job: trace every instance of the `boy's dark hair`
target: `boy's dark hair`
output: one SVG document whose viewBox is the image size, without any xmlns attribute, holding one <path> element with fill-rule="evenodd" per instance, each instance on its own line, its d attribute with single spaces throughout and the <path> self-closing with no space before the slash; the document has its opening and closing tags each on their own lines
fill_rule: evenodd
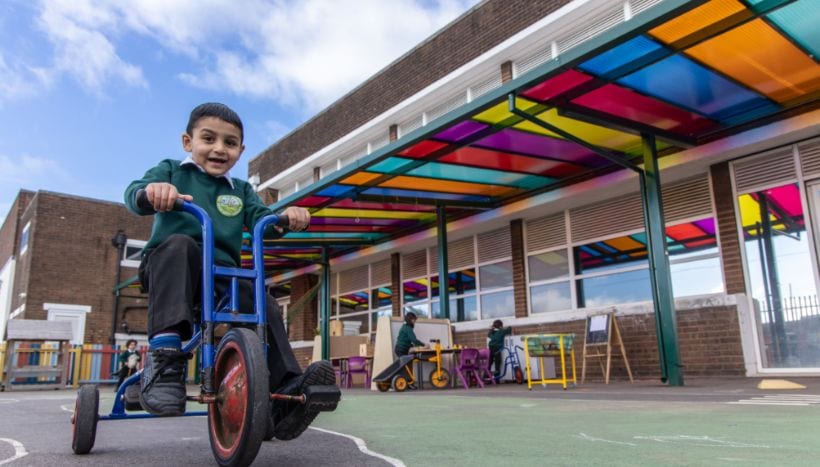
<svg viewBox="0 0 820 467">
<path fill-rule="evenodd" d="M 187 135 L 192 135 L 192 131 L 198 120 L 208 117 L 215 117 L 234 125 L 240 130 L 240 136 L 243 141 L 244 135 L 243 125 L 241 120 L 237 113 L 227 106 L 220 103 L 203 103 L 194 108 L 191 112 L 186 129 Z"/>
<path fill-rule="evenodd" d="M 410 324 L 411 320 L 413 320 L 417 319 L 417 315 L 416 314 L 412 312 L 408 312 L 407 314 L 406 312 L 405 319 L 404 317 L 406 323 Z"/>
<path fill-rule="evenodd" d="M 136 345 L 139 343 L 134 339 L 128 339 L 126 343 L 126 347 L 130 346 L 131 343 L 134 343 Z"/>
<path fill-rule="evenodd" d="M 500 319 L 496 319 L 493 323 L 493 328 L 501 328 L 503 327 L 503 323 Z"/>
</svg>

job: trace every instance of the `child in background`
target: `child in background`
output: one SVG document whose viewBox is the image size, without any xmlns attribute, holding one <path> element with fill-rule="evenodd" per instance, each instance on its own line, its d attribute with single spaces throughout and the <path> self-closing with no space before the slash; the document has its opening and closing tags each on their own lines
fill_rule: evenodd
<svg viewBox="0 0 820 467">
<path fill-rule="evenodd" d="M 411 347 L 425 345 L 422 341 L 418 340 L 413 329 L 417 318 L 416 314 L 412 312 L 408 312 L 405 316 L 405 322 L 399 330 L 395 347 L 395 352 L 397 356 L 407 355 Z"/>
<path fill-rule="evenodd" d="M 490 355 L 490 360 L 495 366 L 494 378 L 498 381 L 501 376 L 502 365 L 501 356 L 501 351 L 504 346 L 504 340 L 505 336 L 510 335 L 512 330 L 510 327 L 503 327 L 503 322 L 497 319 L 492 323 L 492 327 L 488 332 Z"/>
<path fill-rule="evenodd" d="M 129 339 L 126 343 L 126 348 L 120 355 L 118 360 L 120 365 L 118 382 L 115 388 L 119 388 L 126 379 L 137 371 L 138 364 L 141 358 L 139 353 L 136 349 L 137 341 L 133 339 Z"/>
</svg>

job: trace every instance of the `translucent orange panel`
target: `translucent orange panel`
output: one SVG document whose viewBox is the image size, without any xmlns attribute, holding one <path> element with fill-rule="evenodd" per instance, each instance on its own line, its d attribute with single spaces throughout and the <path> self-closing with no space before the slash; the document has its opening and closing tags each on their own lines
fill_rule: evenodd
<svg viewBox="0 0 820 467">
<path fill-rule="evenodd" d="M 628 236 L 613 239 L 607 240 L 606 239 L 605 243 L 621 251 L 626 251 L 644 249 L 647 247 L 645 245 L 635 240 Z"/>
<path fill-rule="evenodd" d="M 736 15 L 735 20 L 751 17 L 751 13 L 739 0 L 712 0 L 649 31 L 651 35 L 667 44 L 671 44 L 703 31 L 707 28 Z"/>
<path fill-rule="evenodd" d="M 779 102 L 787 101 L 820 90 L 820 66 L 811 58 L 773 29 L 760 18 L 686 50 L 687 54 Z"/>
<path fill-rule="evenodd" d="M 357 185 L 357 186 L 366 184 L 371 181 L 384 175 L 368 172 L 357 172 L 344 179 L 340 183 L 344 184 L 353 185 Z"/>
<path fill-rule="evenodd" d="M 478 184 L 465 182 L 451 181 L 418 177 L 402 176 L 398 176 L 379 185 L 383 187 L 428 191 L 493 196 L 507 196 L 518 192 L 519 190 L 512 188 L 493 185 Z"/>
</svg>

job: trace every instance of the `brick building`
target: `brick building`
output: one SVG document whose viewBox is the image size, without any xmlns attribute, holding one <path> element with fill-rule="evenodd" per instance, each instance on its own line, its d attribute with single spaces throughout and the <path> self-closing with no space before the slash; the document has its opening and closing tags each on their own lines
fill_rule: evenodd
<svg viewBox="0 0 820 467">
<path fill-rule="evenodd" d="M 442 317 L 438 279 L 445 271 L 450 279 L 449 310 L 457 343 L 483 347 L 490 322 L 498 317 L 521 333 L 552 331 L 582 332 L 586 317 L 615 308 L 634 370 L 639 377 L 659 377 L 659 309 L 667 302 L 683 371 L 690 375 L 820 374 L 820 311 L 817 304 L 820 153 L 820 66 L 815 62 L 819 47 L 804 18 L 820 18 L 808 1 L 766 3 L 609 0 L 541 1 L 485 0 L 251 160 L 248 173 L 262 195 L 277 208 L 298 204 L 313 210 L 317 238 L 366 236 L 371 242 L 331 251 L 331 318 L 358 323 L 360 334 L 374 334 L 376 316 L 414 313 Z M 290 318 L 291 340 L 304 359 L 309 355 L 319 311 L 314 307 Z M 289 285 L 291 305 L 316 284 L 319 268 L 308 266 L 291 273 L 276 273 L 271 282 Z M 644 210 L 666 227 L 654 244 L 667 243 L 651 255 Z M 658 177 L 651 165 L 658 164 L 660 183 L 655 194 L 638 177 Z M 602 161 L 585 163 L 567 154 L 580 148 Z M 435 223 L 443 215 L 448 228 L 443 246 Z M 439 262 L 438 249 L 447 247 L 447 262 Z M 658 277 L 672 284 L 654 286 Z M 664 209 L 645 208 L 654 201 Z M 548 155 L 539 150 L 560 146 Z"/>
<path fill-rule="evenodd" d="M 143 340 L 146 326 L 146 301 L 136 288 L 123 288 L 117 298 L 114 293 L 119 277 L 123 282 L 136 274 L 137 255 L 150 233 L 152 218 L 135 217 L 121 204 L 44 191 L 21 190 L 0 229 L 0 263 L 2 267 L 0 290 L 0 328 L 5 334 L 7 319 L 34 319 L 67 320 L 74 322 L 74 343 L 111 343 L 114 336 L 118 345 L 132 337 Z M 118 249 L 113 240 L 121 230 L 123 246 Z M 116 328 L 112 321 L 115 304 L 118 308 Z"/>
</svg>

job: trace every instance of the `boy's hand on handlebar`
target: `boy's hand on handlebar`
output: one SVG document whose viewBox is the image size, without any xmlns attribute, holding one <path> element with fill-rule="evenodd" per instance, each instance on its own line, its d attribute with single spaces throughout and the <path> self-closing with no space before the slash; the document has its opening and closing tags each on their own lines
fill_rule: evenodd
<svg viewBox="0 0 820 467">
<path fill-rule="evenodd" d="M 292 231 L 301 231 L 306 229 L 309 225 L 311 216 L 308 210 L 301 207 L 292 206 L 285 209 L 281 214 L 288 216 L 289 220 L 288 228 Z"/>
<path fill-rule="evenodd" d="M 150 183 L 145 188 L 146 195 L 148 200 L 157 212 L 165 212 L 173 210 L 176 199 L 182 199 L 186 201 L 193 201 L 193 196 L 185 194 L 180 194 L 175 186 L 169 183 Z"/>
</svg>

